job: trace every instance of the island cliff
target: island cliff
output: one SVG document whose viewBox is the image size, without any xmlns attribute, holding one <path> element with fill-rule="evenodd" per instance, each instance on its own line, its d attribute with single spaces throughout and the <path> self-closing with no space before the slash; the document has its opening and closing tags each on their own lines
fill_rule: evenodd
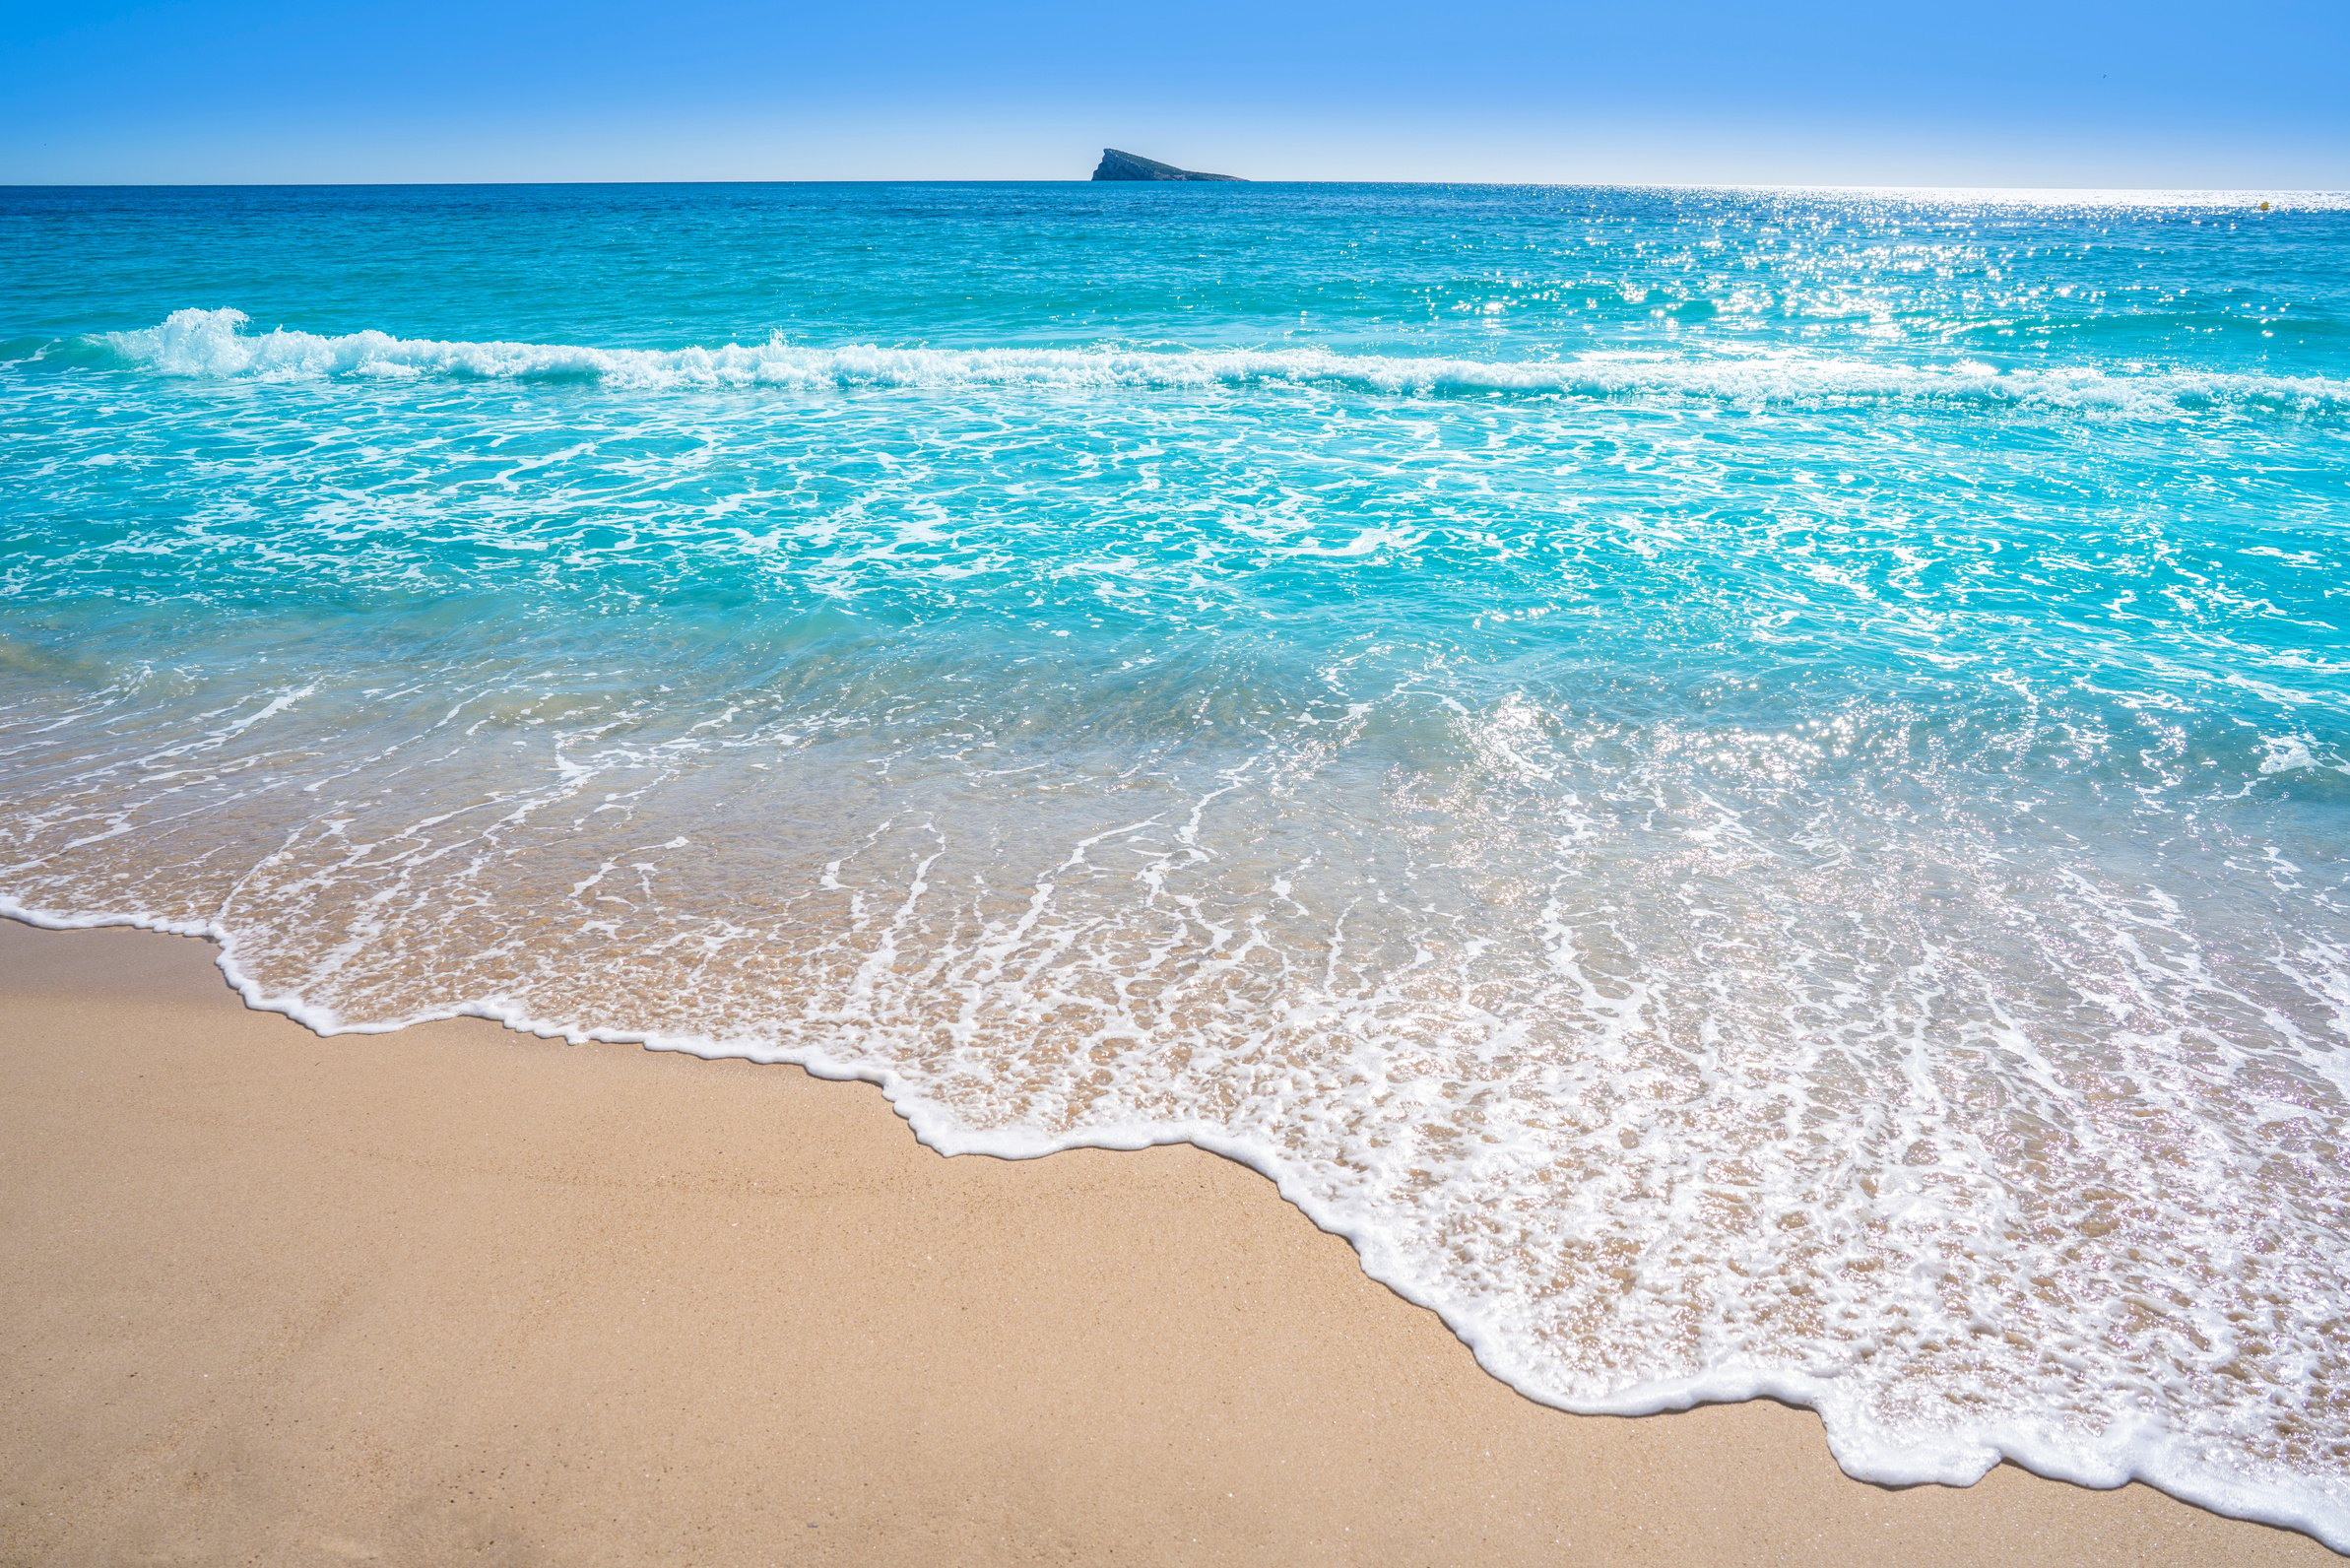
<svg viewBox="0 0 2350 1568">
<path fill-rule="evenodd" d="M 1154 181 L 1200 181 L 1244 182 L 1240 176 L 1183 170 L 1168 164 L 1113 149 L 1105 149 L 1101 160 L 1091 176 L 1092 180 Z"/>
</svg>

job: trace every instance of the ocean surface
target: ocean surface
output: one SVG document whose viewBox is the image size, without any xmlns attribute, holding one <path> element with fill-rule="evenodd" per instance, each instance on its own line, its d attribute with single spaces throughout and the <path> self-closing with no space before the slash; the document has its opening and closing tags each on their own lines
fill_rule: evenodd
<svg viewBox="0 0 2350 1568">
<path fill-rule="evenodd" d="M 129 922 L 213 936 L 249 1000 L 336 1031 L 454 1014 L 875 1079 L 932 1145 L 1007 1155 L 1188 1141 L 1247 1161 L 1528 1396 L 1576 1410 L 1633 1412 L 1767 1394 L 1816 1407 L 1845 1469 L 1877 1481 L 1971 1481 L 2001 1458 L 2099 1486 L 2131 1478 L 2350 1548 L 2350 202 L 2273 193 L 2006 195 L 1460 187 L 1037 184 L 0 191 L 0 906 L 52 925 Z"/>
</svg>

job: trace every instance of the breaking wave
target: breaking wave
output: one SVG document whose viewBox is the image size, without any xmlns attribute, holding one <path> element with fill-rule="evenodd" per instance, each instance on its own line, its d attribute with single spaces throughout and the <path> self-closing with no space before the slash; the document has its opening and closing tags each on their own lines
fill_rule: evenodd
<svg viewBox="0 0 2350 1568">
<path fill-rule="evenodd" d="M 1926 365 L 1782 354 L 1690 359 L 1604 352 L 1561 359 L 1506 360 L 1338 353 L 1323 349 L 1137 351 L 1120 349 L 812 347 L 782 341 L 664 350 L 400 338 L 375 330 L 332 336 L 280 328 L 256 334 L 238 309 L 175 310 L 161 325 L 86 339 L 114 363 L 177 376 L 291 380 L 437 377 L 505 380 L 584 380 L 626 389 L 769 387 L 790 390 L 986 387 L 1174 390 L 1258 386 L 1321 387 L 1391 395 L 1549 394 L 1600 398 L 1676 398 L 1744 404 L 1944 403 L 2028 406 L 2145 416 L 2207 408 L 2329 414 L 2350 410 L 2350 382 L 2329 378 L 2179 371 L 2117 374 L 2090 368 L 2005 369 L 1975 360 Z"/>
</svg>

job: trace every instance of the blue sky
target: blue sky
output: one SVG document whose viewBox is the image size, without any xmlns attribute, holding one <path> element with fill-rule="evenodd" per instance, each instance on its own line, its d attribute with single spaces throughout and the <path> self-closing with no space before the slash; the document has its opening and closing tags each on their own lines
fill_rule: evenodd
<svg viewBox="0 0 2350 1568">
<path fill-rule="evenodd" d="M 1254 177 L 2297 188 L 2350 187 L 2350 0 L 2246 0 L 2233 6 L 2005 0 L 1934 5 L 1809 0 L 1768 4 L 1214 0 L 1163 7 L 1030 0 L 1000 4 L 580 0 L 193 0 L 0 3 L 0 182 L 1082 177 L 1101 145 Z"/>
</svg>

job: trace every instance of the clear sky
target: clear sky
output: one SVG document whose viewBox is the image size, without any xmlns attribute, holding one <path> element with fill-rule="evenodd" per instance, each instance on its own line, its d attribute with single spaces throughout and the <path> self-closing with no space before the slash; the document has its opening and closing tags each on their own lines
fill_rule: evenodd
<svg viewBox="0 0 2350 1568">
<path fill-rule="evenodd" d="M 1255 178 L 2294 187 L 2350 187 L 2350 0 L 1996 0 L 1920 5 L 1913 0 L 1206 0 L 1185 4 L 920 0 L 160 0 L 0 1 L 0 182 L 1083 177 L 1103 145 Z"/>
</svg>

